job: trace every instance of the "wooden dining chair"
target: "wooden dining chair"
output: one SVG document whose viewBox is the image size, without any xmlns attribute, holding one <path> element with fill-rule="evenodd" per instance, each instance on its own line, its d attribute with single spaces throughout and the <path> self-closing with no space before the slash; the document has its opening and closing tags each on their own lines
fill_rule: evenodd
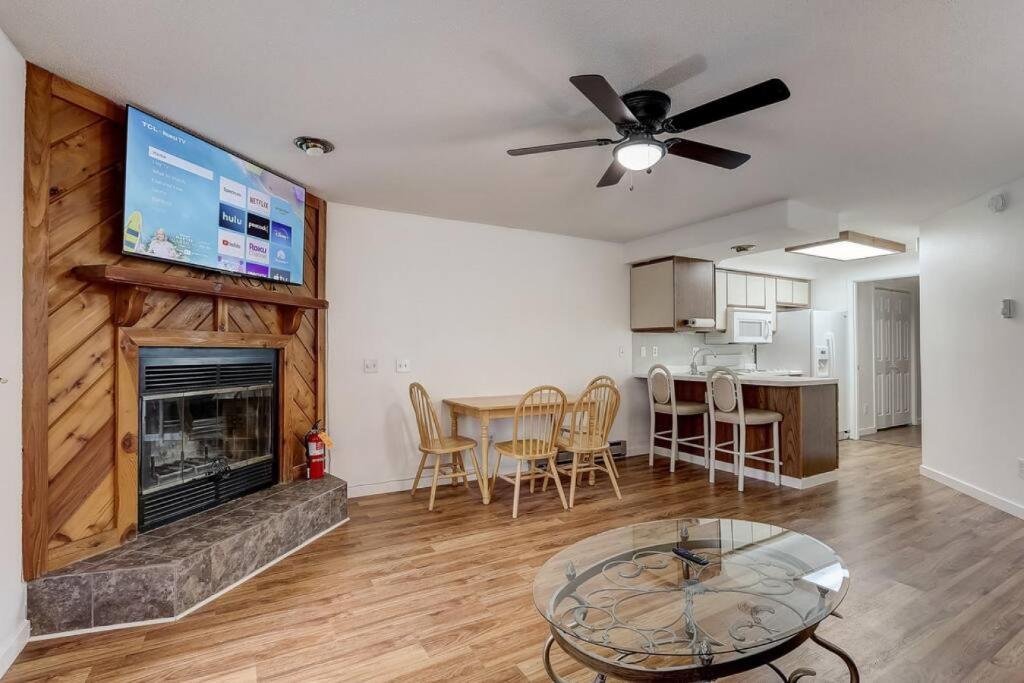
<svg viewBox="0 0 1024 683">
<path fill-rule="evenodd" d="M 498 455 L 491 486 L 492 493 L 498 478 L 514 485 L 514 494 L 512 514 L 513 519 L 517 518 L 521 484 L 524 479 L 531 482 L 531 493 L 535 481 L 553 479 L 563 507 L 569 509 L 556 468 L 556 459 L 558 452 L 556 440 L 565 413 L 566 399 L 564 392 L 556 387 L 546 385 L 533 388 L 521 398 L 515 409 L 513 420 L 513 435 L 510 441 L 495 443 L 495 449 Z M 507 456 L 516 459 L 516 472 L 514 477 L 499 474 L 502 456 Z M 543 470 L 537 466 L 542 462 L 547 465 Z M 523 471 L 524 462 L 528 465 L 527 472 Z"/>
<path fill-rule="evenodd" d="M 617 473 L 613 465 L 608 436 L 617 414 L 620 402 L 620 394 L 614 384 L 606 382 L 598 382 L 590 384 L 576 402 L 571 415 L 569 436 L 559 438 L 559 447 L 573 454 L 571 464 L 558 467 L 558 472 L 570 477 L 569 508 L 573 508 L 577 480 L 587 473 L 593 486 L 595 473 L 600 472 L 607 474 L 617 499 L 621 500 L 621 495 L 617 482 Z M 545 479 L 544 488 L 548 485 Z"/>
<path fill-rule="evenodd" d="M 420 441 L 419 446 L 421 457 L 410 494 L 414 497 L 428 458 L 433 455 L 432 480 L 428 510 L 433 511 L 438 481 L 441 478 L 449 478 L 453 487 L 460 483 L 468 488 L 468 473 L 463 453 L 469 451 L 478 483 L 487 474 L 481 474 L 477 460 L 476 452 L 477 442 L 470 438 L 459 436 L 445 436 L 440 427 L 440 423 L 428 393 L 420 383 L 412 383 L 408 389 L 416 418 Z M 449 456 L 449 463 L 442 463 L 444 456 Z"/>
<path fill-rule="evenodd" d="M 586 386 L 583 392 L 584 394 L 592 386 L 598 383 L 606 383 L 618 388 L 614 379 L 606 375 L 600 375 L 591 379 Z M 560 440 L 568 439 L 570 430 L 569 418 L 574 416 L 579 412 L 574 409 L 566 417 L 561 428 L 560 436 Z M 615 472 L 616 478 L 618 475 L 616 464 L 612 459 L 611 466 Z M 593 475 L 591 475 L 591 486 L 594 482 Z"/>
</svg>

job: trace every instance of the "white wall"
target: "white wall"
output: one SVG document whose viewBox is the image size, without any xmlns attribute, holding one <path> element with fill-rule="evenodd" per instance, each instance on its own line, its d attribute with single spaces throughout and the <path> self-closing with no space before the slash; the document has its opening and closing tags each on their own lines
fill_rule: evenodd
<svg viewBox="0 0 1024 683">
<path fill-rule="evenodd" d="M 8 381 L 0 386 L 0 414 L 4 415 L 0 432 L 0 472 L 0 519 L 5 520 L 0 529 L 0 676 L 7 669 L 22 647 L 28 634 L 25 605 L 25 586 L 22 580 L 21 529 L 21 395 L 22 391 L 21 344 L 22 292 L 23 170 L 25 62 L 4 34 L 0 31 L 0 232 L 3 236 L 7 265 L 0 272 L 0 316 L 5 322 L 8 333 L 0 337 L 0 376 Z"/>
<path fill-rule="evenodd" d="M 1011 298 L 1024 303 L 1024 178 L 930 219 L 921 226 L 921 328 L 922 386 L 926 412 L 923 428 L 923 458 L 922 473 L 1024 518 L 1024 481 L 1019 474 L 1018 458 L 1024 457 L 1024 446 L 1020 426 L 1024 405 L 1024 363 L 1020 362 L 1024 345 L 1024 311 L 1020 307 L 1016 318 L 1000 318 L 1000 299 Z M 1006 191 L 1010 203 L 1004 213 L 994 214 L 987 209 L 987 200 L 995 191 Z"/>
<path fill-rule="evenodd" d="M 612 438 L 626 438 L 631 404 L 638 388 L 630 379 L 629 278 L 620 244 L 334 204 L 328 205 L 328 251 L 327 292 L 330 303 L 328 334 L 328 409 L 330 430 L 336 441 L 331 471 L 349 482 L 352 496 L 409 488 L 418 460 L 415 423 L 408 397 L 408 384 L 417 380 L 427 388 L 438 407 L 444 397 L 519 393 L 539 384 L 550 383 L 576 393 L 595 375 L 608 374 L 617 379 L 625 395 Z M 462 418 L 459 431 L 468 436 L 479 435 L 477 422 Z M 507 439 L 511 429 L 507 420 L 491 425 L 495 437 Z M 396 359 L 410 359 L 412 371 L 405 375 L 394 372 Z M 378 359 L 379 373 L 365 375 L 362 362 L 367 358 Z"/>
</svg>

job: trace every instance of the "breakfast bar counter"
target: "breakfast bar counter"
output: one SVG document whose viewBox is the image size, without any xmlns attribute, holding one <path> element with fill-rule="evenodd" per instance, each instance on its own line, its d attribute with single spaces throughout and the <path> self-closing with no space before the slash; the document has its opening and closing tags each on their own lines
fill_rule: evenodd
<svg viewBox="0 0 1024 683">
<path fill-rule="evenodd" d="M 836 480 L 838 470 L 838 384 L 836 379 L 795 376 L 782 376 L 759 373 L 740 373 L 745 407 L 771 410 L 784 415 L 780 428 L 782 485 L 798 488 L 806 488 Z M 706 378 L 703 374 L 695 375 L 684 369 L 670 367 L 674 381 L 677 400 L 705 402 Z M 771 447 L 771 433 L 765 426 L 750 426 L 748 430 L 748 449 L 755 450 Z M 701 417 L 679 416 L 679 437 L 698 436 L 702 430 Z M 774 480 L 764 463 L 747 460 L 744 476 L 751 478 Z M 704 459 L 697 449 L 680 448 L 680 460 L 703 465 Z M 717 470 L 732 473 L 732 456 L 721 452 L 717 456 Z M 732 439 L 731 426 L 719 423 L 715 440 L 720 444 Z M 656 417 L 658 431 L 670 428 L 670 415 L 658 413 Z M 670 452 L 667 443 L 655 447 L 655 454 L 668 456 Z M 634 373 L 635 378 L 646 382 L 647 373 Z"/>
</svg>

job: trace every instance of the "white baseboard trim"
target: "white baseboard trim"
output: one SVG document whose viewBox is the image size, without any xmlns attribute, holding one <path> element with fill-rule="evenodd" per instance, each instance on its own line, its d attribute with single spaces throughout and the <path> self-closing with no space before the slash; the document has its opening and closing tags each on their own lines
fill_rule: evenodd
<svg viewBox="0 0 1024 683">
<path fill-rule="evenodd" d="M 1011 515 L 1024 519 L 1024 506 L 985 490 L 959 479 L 933 469 L 922 464 L 919 468 L 919 473 L 923 476 L 962 493 Z"/>
<path fill-rule="evenodd" d="M 308 545 L 350 521 L 348 517 L 305 541 L 299 545 L 226 587 L 179 614 L 173 617 L 95 627 L 29 637 L 28 640 L 33 642 L 100 632 L 175 622 L 185 617 L 259 574 Z"/>
<path fill-rule="evenodd" d="M 30 623 L 26 618 L 13 633 L 7 638 L 6 642 L 1 645 L 2 649 L 0 652 L 0 676 L 4 675 L 14 662 L 28 641 L 30 633 Z"/>
<path fill-rule="evenodd" d="M 782 485 L 788 487 L 802 490 L 838 480 L 838 469 L 823 473 L 804 478 L 799 478 L 786 475 L 782 475 Z M 753 468 L 747 465 L 744 474 L 745 478 L 753 479 L 775 483 L 774 472 Z M 703 466 L 705 461 L 702 455 L 679 452 L 679 460 L 694 464 Z M 732 463 L 716 462 L 716 470 L 732 473 L 733 469 Z M 657 456 L 670 457 L 670 449 L 656 446 L 654 450 Z"/>
<path fill-rule="evenodd" d="M 860 429 L 858 433 L 858 437 L 862 437 L 872 435 L 877 433 L 877 429 L 873 427 L 864 428 Z"/>
</svg>

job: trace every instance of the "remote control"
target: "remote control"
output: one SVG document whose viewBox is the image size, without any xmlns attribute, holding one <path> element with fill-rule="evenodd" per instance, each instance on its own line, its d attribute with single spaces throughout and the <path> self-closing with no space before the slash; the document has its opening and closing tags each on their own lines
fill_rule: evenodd
<svg viewBox="0 0 1024 683">
<path fill-rule="evenodd" d="M 695 563 L 701 566 L 706 566 L 710 562 L 704 557 L 694 553 L 684 548 L 677 547 L 672 549 L 674 554 L 681 558 Z"/>
</svg>

